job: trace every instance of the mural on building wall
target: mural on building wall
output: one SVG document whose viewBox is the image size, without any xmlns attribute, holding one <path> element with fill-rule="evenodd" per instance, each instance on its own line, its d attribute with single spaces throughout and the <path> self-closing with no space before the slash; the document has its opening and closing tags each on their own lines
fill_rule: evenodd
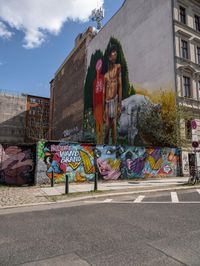
<svg viewBox="0 0 200 266">
<path fill-rule="evenodd" d="M 95 170 L 94 167 L 93 146 L 85 144 L 81 145 L 77 144 L 68 144 L 65 142 L 56 143 L 52 143 L 38 142 L 38 155 L 39 159 L 44 161 L 47 167 L 46 171 L 46 175 L 51 179 L 53 175 L 55 182 L 61 182 L 65 181 L 66 172 L 69 177 L 69 181 L 80 182 L 88 180 L 89 181 L 93 179 Z"/>
<path fill-rule="evenodd" d="M 103 146 L 97 145 L 96 149 L 97 159 L 97 165 L 100 178 L 106 180 L 126 179 L 139 178 L 159 176 L 159 177 L 166 176 L 176 176 L 179 164 L 179 151 L 174 148 L 152 148 L 136 147 L 108 146 Z"/>
<path fill-rule="evenodd" d="M 2 184 L 15 185 L 30 185 L 34 184 L 35 162 L 35 146 L 33 145 L 29 146 L 25 145 L 8 145 L 0 144 L 0 183 Z"/>
<path fill-rule="evenodd" d="M 129 76 L 127 64 L 120 41 L 112 37 L 108 43 L 104 53 L 98 49 L 91 57 L 90 64 L 88 68 L 84 89 L 84 122 L 83 126 L 84 134 L 84 140 L 94 142 L 98 144 L 115 145 L 154 146 L 169 146 L 174 145 L 171 140 L 170 136 L 174 136 L 176 112 L 174 91 L 170 89 L 147 90 L 135 88 L 129 81 Z"/>
<path fill-rule="evenodd" d="M 95 146 L 84 144 L 76 144 L 64 142 L 57 143 L 45 142 L 38 142 L 38 160 L 42 160 L 44 163 L 43 169 L 40 169 L 39 174 L 42 175 L 42 171 L 50 181 L 53 172 L 55 182 L 65 182 L 65 175 L 68 174 L 70 182 L 74 182 L 93 181 L 95 170 L 98 172 L 99 179 L 106 180 L 131 179 L 149 177 L 155 177 L 176 176 L 178 170 L 180 154 L 179 150 L 175 148 L 150 148 L 127 146 L 99 145 Z"/>
</svg>

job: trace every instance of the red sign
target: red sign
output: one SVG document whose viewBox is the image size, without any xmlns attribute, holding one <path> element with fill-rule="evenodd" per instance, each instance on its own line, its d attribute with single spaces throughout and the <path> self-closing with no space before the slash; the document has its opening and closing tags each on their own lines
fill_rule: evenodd
<svg viewBox="0 0 200 266">
<path fill-rule="evenodd" d="M 193 141 L 192 144 L 193 149 L 194 148 L 198 148 L 199 144 L 197 141 Z"/>
<path fill-rule="evenodd" d="M 197 124 L 195 120 L 193 120 L 192 119 L 191 124 L 192 129 L 196 129 L 197 128 Z"/>
</svg>

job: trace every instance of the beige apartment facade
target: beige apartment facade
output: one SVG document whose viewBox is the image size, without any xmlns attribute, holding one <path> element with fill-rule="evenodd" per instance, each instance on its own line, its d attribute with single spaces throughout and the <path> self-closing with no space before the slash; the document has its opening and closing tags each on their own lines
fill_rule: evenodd
<svg viewBox="0 0 200 266">
<path fill-rule="evenodd" d="M 176 87 L 177 93 L 177 104 L 178 104 L 186 108 L 192 115 L 190 121 L 181 121 L 181 137 L 187 139 L 187 145 L 182 148 L 182 166 L 183 174 L 187 174 L 195 163 L 195 152 L 196 154 L 196 163 L 200 168 L 200 147 L 196 147 L 196 151 L 192 146 L 192 141 L 200 141 L 200 1 L 190 0 L 179 0 L 174 2 L 174 32 L 175 54 Z M 191 128 L 191 120 L 196 120 L 195 121 L 197 125 L 196 129 Z"/>
</svg>

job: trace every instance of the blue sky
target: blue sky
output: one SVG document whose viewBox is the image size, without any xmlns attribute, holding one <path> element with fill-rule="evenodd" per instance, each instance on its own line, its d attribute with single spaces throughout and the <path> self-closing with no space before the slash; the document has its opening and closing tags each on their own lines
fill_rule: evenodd
<svg viewBox="0 0 200 266">
<path fill-rule="evenodd" d="M 105 17 L 103 20 L 103 25 L 110 19 L 123 4 L 124 0 L 57 0 L 0 0 L 0 91 L 7 91 L 11 93 L 23 93 L 42 96 L 49 97 L 49 83 L 54 76 L 54 74 L 74 46 L 74 40 L 77 35 L 85 30 L 89 26 L 96 26 L 94 22 L 88 20 L 88 16 L 93 8 L 97 5 L 99 6 L 103 5 L 105 12 Z M 79 5 L 84 3 L 84 7 Z"/>
</svg>

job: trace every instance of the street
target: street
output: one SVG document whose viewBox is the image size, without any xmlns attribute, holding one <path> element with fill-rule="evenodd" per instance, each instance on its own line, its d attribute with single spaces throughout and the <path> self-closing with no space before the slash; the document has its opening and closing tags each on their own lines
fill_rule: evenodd
<svg viewBox="0 0 200 266">
<path fill-rule="evenodd" d="M 128 195 L 112 198 L 87 201 L 81 203 L 56 205 L 46 207 L 44 206 L 23 211 L 21 207 L 19 214 L 15 209 L 5 212 L 1 209 L 0 216 L 0 265 L 25 265 L 29 266 L 36 265 L 129 265 L 200 265 L 200 255 L 199 251 L 200 241 L 200 228 L 199 224 L 200 216 L 199 208 L 200 198 L 199 190 L 192 189 L 177 192 L 173 191 L 168 191 L 152 193 L 147 193 L 143 195 Z M 174 203 L 174 199 L 179 200 Z"/>
</svg>

